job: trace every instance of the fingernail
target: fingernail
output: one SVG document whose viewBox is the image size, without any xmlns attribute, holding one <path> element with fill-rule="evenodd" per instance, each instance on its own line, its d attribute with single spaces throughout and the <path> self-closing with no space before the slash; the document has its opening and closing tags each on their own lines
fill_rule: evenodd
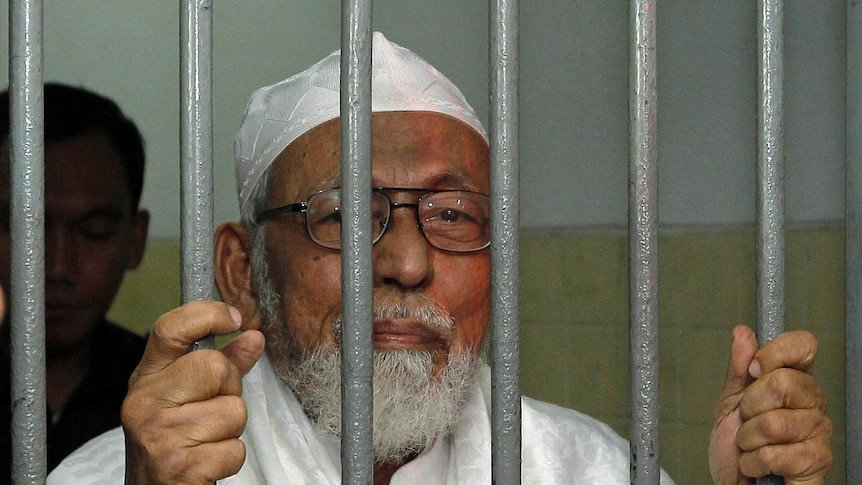
<svg viewBox="0 0 862 485">
<path fill-rule="evenodd" d="M 752 360 L 752 361 L 749 366 L 748 371 L 751 376 L 755 379 L 760 377 L 762 373 L 762 370 L 757 360 Z"/>
<path fill-rule="evenodd" d="M 234 307 L 233 306 L 229 306 L 229 313 L 237 328 L 239 328 L 240 325 L 242 320 L 240 311 Z"/>
</svg>

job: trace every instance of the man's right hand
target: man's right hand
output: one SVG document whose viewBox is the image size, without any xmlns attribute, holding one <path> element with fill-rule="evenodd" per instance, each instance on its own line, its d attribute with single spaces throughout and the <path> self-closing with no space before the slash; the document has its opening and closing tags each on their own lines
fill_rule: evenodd
<svg viewBox="0 0 862 485">
<path fill-rule="evenodd" d="M 224 303 L 208 301 L 188 303 L 160 317 L 150 334 L 144 356 L 129 380 L 129 390 L 122 407 L 122 420 L 125 436 L 126 458 L 126 485 L 143 484 L 208 484 L 238 472 L 245 460 L 245 446 L 239 439 L 246 423 L 247 411 L 241 396 L 242 387 L 241 378 L 251 369 L 262 353 L 265 339 L 259 331 L 247 329 L 220 350 L 203 350 L 187 353 L 190 344 L 207 336 L 234 332 L 241 328 L 240 312 Z"/>
</svg>

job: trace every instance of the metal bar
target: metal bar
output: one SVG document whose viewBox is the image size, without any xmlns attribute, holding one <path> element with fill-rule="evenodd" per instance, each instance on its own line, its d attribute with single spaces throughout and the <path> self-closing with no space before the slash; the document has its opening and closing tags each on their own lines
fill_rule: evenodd
<svg viewBox="0 0 862 485">
<path fill-rule="evenodd" d="M 520 348 L 519 309 L 519 230 L 518 101 L 519 52 L 518 47 L 518 0 L 495 0 L 490 4 L 490 87 L 491 95 L 490 118 L 490 150 L 491 198 L 494 202 L 491 221 L 492 241 L 491 251 L 492 261 L 491 353 L 492 365 L 492 482 L 496 484 L 520 484 L 521 444 Z"/>
<path fill-rule="evenodd" d="M 846 126 L 845 259 L 846 296 L 845 379 L 846 399 L 845 408 L 846 430 L 846 483 L 862 483 L 862 6 L 857 2 L 847 2 L 847 29 L 846 52 L 847 71 L 846 84 Z"/>
<path fill-rule="evenodd" d="M 41 0 L 10 1 L 9 8 L 10 36 L 9 59 L 10 110 L 11 212 L 11 286 L 10 290 L 11 322 L 12 474 L 12 482 L 19 485 L 44 483 L 47 476 L 46 443 L 45 331 L 44 222 L 44 136 L 43 59 L 43 5 Z"/>
<path fill-rule="evenodd" d="M 757 190 L 757 332 L 760 345 L 765 344 L 784 331 L 785 304 L 784 300 L 785 265 L 784 204 L 783 103 L 783 2 L 779 0 L 760 0 L 758 11 L 758 131 Z M 757 480 L 757 484 L 781 484 L 784 480 L 776 476 L 768 476 Z"/>
<path fill-rule="evenodd" d="M 373 278 L 370 210 L 371 202 L 371 57 L 372 53 L 371 0 L 342 0 L 341 68 L 340 86 L 341 98 L 341 187 L 344 209 L 342 239 L 342 307 L 343 321 L 342 344 L 342 436 L 341 441 L 342 483 L 355 485 L 372 483 L 374 458 L 372 449 L 373 415 L 373 353 L 372 332 L 373 306 Z"/>
<path fill-rule="evenodd" d="M 10 114 L 11 118 L 9 139 L 12 193 L 10 231 L 17 236 L 11 239 L 11 279 L 10 297 L 11 307 L 12 427 L 12 481 L 17 484 L 44 482 L 47 474 L 46 453 L 45 339 L 44 226 L 44 104 L 42 82 L 42 1 L 20 1 L 10 3 L 10 49 L 9 56 Z"/>
<path fill-rule="evenodd" d="M 182 214 L 181 219 L 181 281 L 183 302 L 212 299 L 214 295 L 214 254 L 213 241 L 214 229 L 213 186 L 212 67 L 212 0 L 183 0 L 180 14 L 181 74 L 180 145 Z M 191 349 L 214 348 L 214 337 L 210 336 L 193 344 Z"/>
<path fill-rule="evenodd" d="M 629 206 L 628 218 L 629 234 L 630 320 L 631 397 L 631 423 L 630 436 L 631 458 L 631 483 L 638 485 L 658 484 L 660 479 L 658 409 L 659 376 L 658 371 L 658 245 L 657 165 L 656 16 L 656 1 L 632 0 L 630 7 L 631 32 L 630 37 L 629 109 L 630 127 Z"/>
</svg>

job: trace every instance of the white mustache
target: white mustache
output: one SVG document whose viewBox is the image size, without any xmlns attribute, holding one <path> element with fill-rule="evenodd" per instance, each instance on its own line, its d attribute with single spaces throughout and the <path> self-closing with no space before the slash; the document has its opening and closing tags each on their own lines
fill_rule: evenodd
<svg viewBox="0 0 862 485">
<path fill-rule="evenodd" d="M 444 337 L 450 337 L 454 327 L 454 319 L 444 307 L 426 296 L 417 294 L 412 294 L 397 300 L 386 300 L 375 302 L 374 315 L 374 320 L 399 319 L 411 319 L 419 322 L 426 327 L 439 333 Z M 334 333 L 340 342 L 342 332 L 343 315 L 339 313 L 334 322 Z"/>
</svg>

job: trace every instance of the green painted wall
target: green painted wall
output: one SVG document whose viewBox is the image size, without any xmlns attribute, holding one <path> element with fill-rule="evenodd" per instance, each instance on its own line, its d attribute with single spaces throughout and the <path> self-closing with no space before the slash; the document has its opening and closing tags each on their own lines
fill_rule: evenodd
<svg viewBox="0 0 862 485">
<path fill-rule="evenodd" d="M 628 436 L 628 277 L 626 233 L 618 230 L 563 233 L 530 233 L 522 235 L 522 387 L 524 394 L 574 408 L 606 421 L 624 436 Z M 675 230 L 662 232 L 659 238 L 661 373 L 661 463 L 680 484 L 709 483 L 706 456 L 714 402 L 723 380 L 732 327 L 739 324 L 755 325 L 755 238 L 752 230 Z M 835 463 L 828 484 L 844 484 L 844 321 L 843 226 L 790 229 L 787 235 L 787 327 L 813 330 L 820 342 L 816 374 L 831 399 L 829 413 L 835 425 Z M 128 276 L 110 316 L 139 331 L 145 331 L 159 315 L 179 302 L 178 242 L 152 241 L 142 267 Z"/>
</svg>

